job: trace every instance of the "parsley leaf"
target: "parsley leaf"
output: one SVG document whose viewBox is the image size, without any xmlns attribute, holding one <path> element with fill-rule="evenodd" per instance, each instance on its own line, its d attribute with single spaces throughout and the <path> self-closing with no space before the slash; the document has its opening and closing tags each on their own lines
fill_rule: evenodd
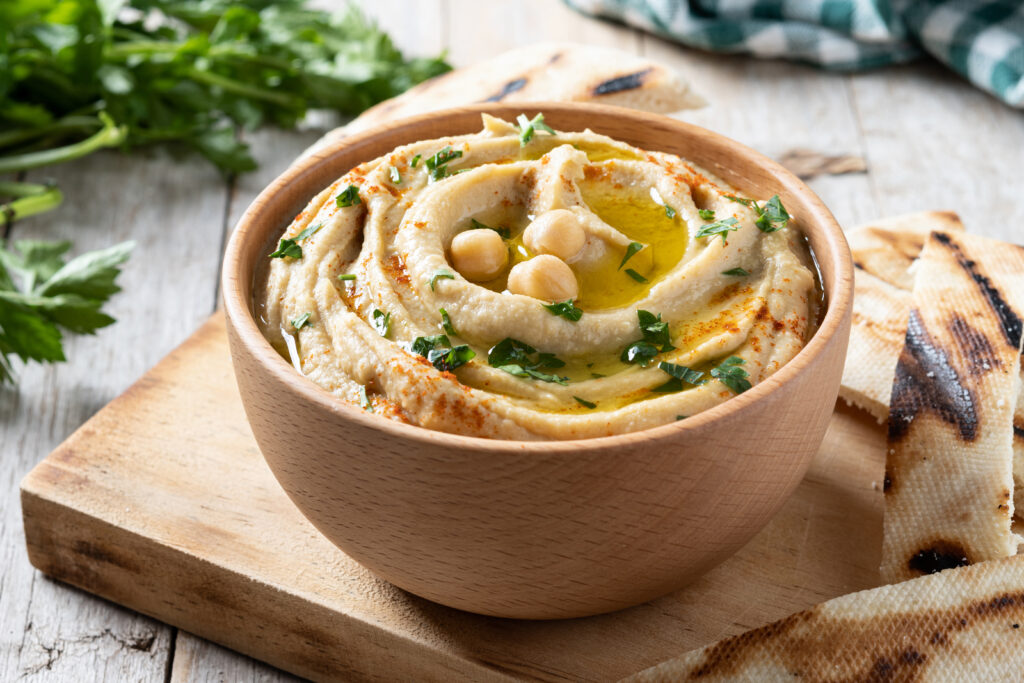
<svg viewBox="0 0 1024 683">
<path fill-rule="evenodd" d="M 546 304 L 542 306 L 554 315 L 559 316 L 574 322 L 580 320 L 583 314 L 583 310 L 575 306 L 572 300 L 570 299 L 562 302 Z"/>
<path fill-rule="evenodd" d="M 93 334 L 99 329 L 113 323 L 114 319 L 101 311 L 101 307 L 112 295 L 120 290 L 115 281 L 120 272 L 119 266 L 127 260 L 133 244 L 124 243 L 105 249 L 86 253 L 67 261 L 65 255 L 71 246 L 69 242 L 45 242 L 26 240 L 16 242 L 11 250 L 0 246 L 0 384 L 15 381 L 10 355 L 16 356 L 23 362 L 51 362 L 64 361 L 61 329 L 78 334 Z"/>
<path fill-rule="evenodd" d="M 426 358 L 438 371 L 449 372 L 463 365 L 477 355 L 469 346 L 464 344 L 452 347 L 449 338 L 443 334 L 424 337 L 417 337 L 409 346 L 409 351 Z"/>
<path fill-rule="evenodd" d="M 715 213 L 713 210 L 703 209 L 699 209 L 698 212 L 699 217 L 704 220 L 711 220 L 715 218 Z"/>
<path fill-rule="evenodd" d="M 453 150 L 450 145 L 447 145 L 425 161 L 425 166 L 429 172 L 429 177 L 431 182 L 440 180 L 451 174 L 447 166 L 449 162 L 463 156 L 462 150 Z"/>
<path fill-rule="evenodd" d="M 732 217 L 704 225 L 696 233 L 697 238 L 720 235 L 724 244 L 727 240 L 727 233 L 736 230 L 740 227 L 736 218 Z"/>
<path fill-rule="evenodd" d="M 633 342 L 624 349 L 620 355 L 620 360 L 625 363 L 648 365 L 658 353 L 670 351 L 675 348 L 671 343 L 671 337 L 667 322 L 661 320 L 660 314 L 656 316 L 650 312 L 638 309 L 638 322 L 643 339 Z"/>
<path fill-rule="evenodd" d="M 647 246 L 640 242 L 633 241 L 628 246 L 618 268 L 620 269 L 636 254 Z"/>
<path fill-rule="evenodd" d="M 525 114 L 520 114 L 517 119 L 520 141 L 520 145 L 525 147 L 530 142 L 534 135 L 535 131 L 541 131 L 553 135 L 557 135 L 554 130 L 544 123 L 544 117 L 542 113 L 538 113 L 532 120 L 527 120 Z"/>
<path fill-rule="evenodd" d="M 350 184 L 348 187 L 336 196 L 336 205 L 341 208 L 348 207 L 361 203 L 361 199 L 358 193 L 360 187 Z"/>
<path fill-rule="evenodd" d="M 471 227 L 474 229 L 488 229 L 496 232 L 504 239 L 509 239 L 511 236 L 511 232 L 509 228 L 505 227 L 498 227 L 498 228 L 487 225 L 475 219 L 471 219 Z"/>
<path fill-rule="evenodd" d="M 291 320 L 290 323 L 295 330 L 300 330 L 305 326 L 309 324 L 309 320 L 311 316 L 311 312 L 305 312 L 300 316 L 296 318 Z"/>
<path fill-rule="evenodd" d="M 386 339 L 390 331 L 390 312 L 385 313 L 375 308 L 372 313 L 373 325 L 374 328 L 380 336 Z"/>
<path fill-rule="evenodd" d="M 546 373 L 540 372 L 539 368 L 550 369 L 562 367 L 566 364 L 551 353 L 538 353 L 535 358 L 530 357 L 537 353 L 535 349 L 524 342 L 511 338 L 505 338 L 488 351 L 488 363 L 493 367 L 518 377 L 531 378 L 564 385 L 568 383 L 568 378 Z"/>
<path fill-rule="evenodd" d="M 323 227 L 323 223 L 318 223 L 313 225 L 308 226 L 297 235 L 295 239 L 296 242 L 300 242 L 306 239 L 311 236 L 317 232 Z"/>
<path fill-rule="evenodd" d="M 416 154 L 413 158 L 410 164 L 411 167 L 414 168 L 416 167 L 422 155 L 420 154 Z"/>
<path fill-rule="evenodd" d="M 666 203 L 664 206 L 666 217 L 670 219 L 674 219 L 676 215 L 677 211 Z"/>
<path fill-rule="evenodd" d="M 663 384 L 653 388 L 652 391 L 662 393 L 682 391 L 684 383 L 696 386 L 704 383 L 703 376 L 703 372 L 693 370 L 684 366 L 666 362 L 659 362 L 658 367 L 672 377 Z"/>
<path fill-rule="evenodd" d="M 639 283 L 647 283 L 648 279 L 643 276 L 636 271 L 632 269 L 627 268 L 625 271 L 626 274 L 634 280 Z"/>
<path fill-rule="evenodd" d="M 293 238 L 282 238 L 279 243 L 278 248 L 273 252 L 269 254 L 269 258 L 282 258 L 287 257 L 297 259 L 301 259 L 303 255 L 302 249 Z"/>
<path fill-rule="evenodd" d="M 402 181 L 398 168 L 392 165 L 389 169 L 389 173 L 390 179 L 394 184 L 400 184 Z"/>
<path fill-rule="evenodd" d="M 339 274 L 336 278 L 340 281 L 356 281 L 356 274 Z"/>
<path fill-rule="evenodd" d="M 448 313 L 444 308 L 440 308 L 439 310 L 442 320 L 442 326 L 446 333 L 455 336 L 459 335 L 451 321 Z"/>
<path fill-rule="evenodd" d="M 711 376 L 720 381 L 735 393 L 742 393 L 751 388 L 752 386 L 748 379 L 749 373 L 739 366 L 745 364 L 745 360 L 739 357 L 733 356 L 721 362 L 718 367 L 714 368 L 710 371 Z"/>
<path fill-rule="evenodd" d="M 449 271 L 443 269 L 439 269 L 433 273 L 429 281 L 429 284 L 431 291 L 435 291 L 436 282 L 441 279 L 454 279 L 454 275 Z"/>
<path fill-rule="evenodd" d="M 758 211 L 760 215 L 756 220 L 755 223 L 762 232 L 769 233 L 780 230 L 785 227 L 790 219 L 790 216 L 782 204 L 778 195 L 776 194 L 763 205 Z"/>
<path fill-rule="evenodd" d="M 578 403 L 586 408 L 590 409 L 594 409 L 598 406 L 596 403 L 588 401 L 582 398 L 577 396 L 573 396 L 574 400 L 578 402 Z"/>
<path fill-rule="evenodd" d="M 745 277 L 751 274 L 742 267 L 737 267 L 726 271 L 722 271 L 722 275 L 730 276 Z"/>
</svg>

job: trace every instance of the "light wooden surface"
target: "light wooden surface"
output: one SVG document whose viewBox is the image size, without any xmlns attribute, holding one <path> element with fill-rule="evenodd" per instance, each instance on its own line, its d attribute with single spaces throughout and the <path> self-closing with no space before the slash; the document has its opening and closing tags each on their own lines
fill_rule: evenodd
<svg viewBox="0 0 1024 683">
<path fill-rule="evenodd" d="M 122 281 L 127 290 L 111 306 L 119 322 L 95 338 L 72 338 L 68 344 L 69 364 L 24 370 L 19 390 L 0 389 L 0 459 L 4 494 L 0 496 L 0 680 L 74 680 L 275 681 L 289 678 L 266 666 L 46 578 L 32 569 L 26 558 L 17 485 L 33 465 L 193 331 L 215 309 L 218 264 L 225 233 L 254 195 L 319 134 L 266 131 L 253 136 L 262 169 L 228 184 L 202 160 L 171 160 L 162 153 L 125 158 L 113 152 L 30 174 L 30 178 L 57 177 L 68 199 L 59 211 L 14 227 L 14 238 L 73 238 L 79 251 L 131 237 L 140 243 Z M 713 104 L 685 118 L 735 138 L 773 157 L 801 147 L 828 155 L 854 154 L 866 160 L 868 173 L 817 177 L 809 182 L 844 225 L 911 210 L 934 208 L 957 209 L 971 232 L 1023 241 L 1024 209 L 1020 180 L 1024 175 L 1024 115 L 975 90 L 939 66 L 924 63 L 854 75 L 828 75 L 807 67 L 691 52 L 625 28 L 578 17 L 556 0 L 378 0 L 361 2 L 406 50 L 427 55 L 447 46 L 452 63 L 465 64 L 526 42 L 559 39 L 614 46 L 662 60 L 684 73 Z"/>
<path fill-rule="evenodd" d="M 586 619 L 530 621 L 489 618 L 455 610 L 412 596 L 375 577 L 319 534 L 284 494 L 261 456 L 245 419 L 228 358 L 223 317 L 220 313 L 44 460 L 25 480 L 22 500 L 31 559 L 46 573 L 296 673 L 322 680 L 488 681 L 524 677 L 546 680 L 613 681 L 690 649 L 748 629 L 841 594 L 876 585 L 881 531 L 884 433 L 876 422 L 863 413 L 843 408 L 833 415 L 823 444 L 800 486 L 766 528 L 738 553 L 687 588 L 633 608 Z M 189 635 L 187 671 L 198 672 L 195 656 L 210 647 Z"/>
</svg>

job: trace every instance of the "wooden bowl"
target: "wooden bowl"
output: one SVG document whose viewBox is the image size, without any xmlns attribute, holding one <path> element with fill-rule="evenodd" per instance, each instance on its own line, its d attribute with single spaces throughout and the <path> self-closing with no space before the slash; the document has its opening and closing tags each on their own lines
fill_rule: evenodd
<svg viewBox="0 0 1024 683">
<path fill-rule="evenodd" d="M 399 121 L 346 139 L 294 165 L 269 186 L 248 208 L 229 241 L 223 269 L 223 289 L 232 358 L 245 410 L 261 450 L 283 488 L 306 517 L 331 541 L 379 576 L 412 593 L 452 607 L 502 617 L 533 618 L 577 617 L 625 608 L 678 589 L 735 552 L 766 524 L 796 487 L 823 438 L 838 392 L 849 335 L 853 263 L 840 227 L 816 195 L 786 169 L 741 144 L 701 128 L 661 116 L 607 106 L 539 103 L 530 105 L 480 104 Z M 313 195 L 356 165 L 410 142 L 479 131 L 481 111 L 510 120 L 526 110 L 528 117 L 541 110 L 552 127 L 565 130 L 591 129 L 645 149 L 666 151 L 697 162 L 750 196 L 765 198 L 778 193 L 807 236 L 818 261 L 828 302 L 822 325 L 805 348 L 792 360 L 756 387 L 686 421 L 617 436 L 570 441 L 516 442 L 453 435 L 390 421 L 342 402 L 295 371 L 264 339 L 254 321 L 251 301 L 254 270 L 272 240 Z"/>
</svg>

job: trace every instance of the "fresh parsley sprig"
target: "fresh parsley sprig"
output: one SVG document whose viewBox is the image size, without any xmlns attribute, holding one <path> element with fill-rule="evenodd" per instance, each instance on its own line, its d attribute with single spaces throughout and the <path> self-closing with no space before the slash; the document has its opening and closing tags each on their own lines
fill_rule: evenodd
<svg viewBox="0 0 1024 683">
<path fill-rule="evenodd" d="M 545 304 L 542 306 L 552 314 L 561 317 L 573 322 L 579 321 L 583 314 L 583 310 L 575 306 L 573 300 L 569 299 L 562 302 L 556 302 L 549 304 Z"/>
<path fill-rule="evenodd" d="M 620 360 L 625 363 L 647 366 L 659 353 L 670 351 L 675 348 L 671 343 L 671 336 L 667 322 L 662 320 L 660 314 L 656 315 L 648 311 L 637 310 L 639 328 L 643 338 L 631 343 L 620 353 Z"/>
<path fill-rule="evenodd" d="M 477 355 L 467 344 L 452 346 L 448 336 L 441 334 L 423 337 L 418 337 L 408 346 L 411 352 L 424 357 L 438 370 L 444 372 L 449 372 L 463 365 Z"/>
<path fill-rule="evenodd" d="M 535 348 L 521 341 L 511 338 L 505 338 L 488 351 L 488 363 L 493 367 L 518 377 L 531 378 L 564 385 L 568 383 L 568 378 L 552 374 L 541 372 L 541 369 L 558 369 L 566 364 L 551 353 L 537 353 Z"/>
<path fill-rule="evenodd" d="M 739 230 L 740 226 L 736 218 L 732 217 L 706 224 L 697 230 L 696 237 L 699 238 L 720 235 L 724 244 L 727 240 L 727 236 L 728 232 Z"/>
<path fill-rule="evenodd" d="M 462 150 L 455 150 L 449 145 L 447 145 L 424 162 L 426 168 L 428 169 L 430 181 L 435 182 L 442 179 L 451 174 L 448 165 L 450 162 L 463 156 Z"/>
<path fill-rule="evenodd" d="M 662 361 L 658 363 L 658 368 L 670 375 L 670 379 L 661 385 L 653 388 L 652 391 L 662 393 L 668 393 L 681 391 L 684 387 L 684 383 L 697 386 L 706 382 L 703 378 L 704 373 L 689 368 L 685 366 Z"/>
<path fill-rule="evenodd" d="M 65 361 L 62 330 L 78 334 L 92 334 L 116 321 L 100 309 L 119 288 L 115 282 L 120 272 L 119 266 L 127 260 L 134 244 L 126 242 L 101 250 L 86 253 L 69 260 L 65 256 L 72 246 L 70 242 L 46 242 L 23 240 L 14 243 L 13 248 L 0 248 L 0 384 L 15 381 L 11 356 L 16 356 L 24 363 Z"/>
<path fill-rule="evenodd" d="M 618 267 L 621 270 L 624 265 L 638 252 L 645 248 L 646 245 L 640 242 L 634 241 L 629 243 L 622 259 Z"/>
<path fill-rule="evenodd" d="M 538 113 L 532 120 L 528 120 L 524 114 L 520 114 L 517 118 L 520 142 L 520 145 L 524 147 L 531 141 L 536 131 L 541 131 L 553 136 L 556 135 L 556 131 L 549 127 L 544 121 L 544 117 L 542 113 Z"/>
<path fill-rule="evenodd" d="M 769 233 L 777 231 L 786 227 L 791 217 L 783 205 L 777 193 L 762 206 L 755 200 L 731 195 L 724 195 L 729 200 L 746 206 L 754 210 L 758 216 L 754 223 L 762 232 Z"/>
<path fill-rule="evenodd" d="M 739 366 L 744 365 L 746 361 L 738 356 L 731 356 L 723 361 L 716 367 L 710 370 L 711 376 L 720 381 L 735 393 L 742 393 L 753 387 L 748 379 L 749 373 Z"/>
</svg>

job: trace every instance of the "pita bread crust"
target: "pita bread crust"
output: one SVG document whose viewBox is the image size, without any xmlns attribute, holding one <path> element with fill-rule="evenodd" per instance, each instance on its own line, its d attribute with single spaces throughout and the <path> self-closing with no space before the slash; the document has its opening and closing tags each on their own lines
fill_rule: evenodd
<svg viewBox="0 0 1024 683">
<path fill-rule="evenodd" d="M 887 419 L 892 380 L 899 354 L 903 344 L 913 279 L 908 269 L 919 254 L 925 240 L 932 230 L 962 232 L 964 227 L 955 213 L 946 211 L 926 211 L 897 216 L 873 222 L 850 230 L 847 235 L 855 264 L 855 290 L 851 335 L 840 395 L 846 402 L 869 412 L 881 423 Z"/>
<path fill-rule="evenodd" d="M 1024 667 L 1024 558 L 1017 557 L 947 571 L 917 579 L 839 597 L 760 628 L 724 640 L 663 663 L 625 679 L 631 683 L 647 683 L 694 680 L 711 682 L 728 681 L 812 681 L 929 680 L 972 681 L 1019 680 Z"/>
<path fill-rule="evenodd" d="M 667 113 L 704 106 L 705 101 L 671 70 L 656 62 L 616 49 L 568 43 L 541 43 L 518 48 L 431 79 L 371 108 L 345 126 L 329 132 L 302 154 L 306 156 L 347 136 L 385 122 L 441 109 L 485 101 L 516 102 L 564 101 L 606 104 L 659 113 Z"/>
<path fill-rule="evenodd" d="M 890 402 L 888 451 L 885 482 L 886 502 L 881 573 L 884 581 L 896 582 L 948 567 L 1013 556 L 1018 542 L 1011 529 L 1013 506 L 1013 415 L 1020 377 L 1021 317 L 1024 307 L 1024 249 L 1001 242 L 965 234 L 932 232 L 918 261 L 905 342 L 898 360 Z"/>
</svg>

